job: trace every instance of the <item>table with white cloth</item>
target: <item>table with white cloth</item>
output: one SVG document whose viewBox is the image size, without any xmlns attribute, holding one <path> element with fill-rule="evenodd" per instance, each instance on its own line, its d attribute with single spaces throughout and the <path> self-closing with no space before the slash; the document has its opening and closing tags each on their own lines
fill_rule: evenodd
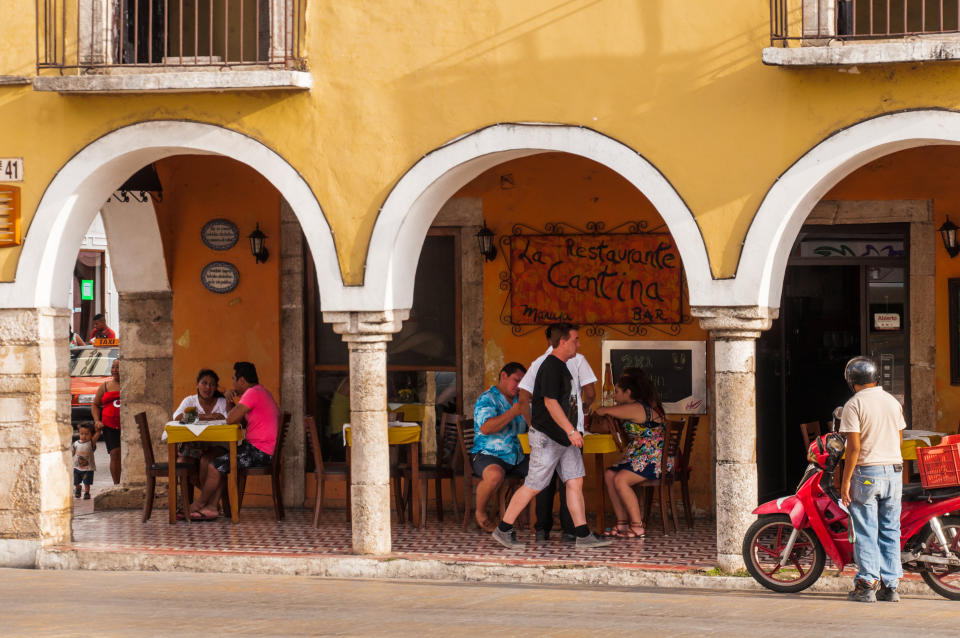
<svg viewBox="0 0 960 638">
<path fill-rule="evenodd" d="M 237 444 L 244 439 L 245 432 L 240 424 L 228 424 L 224 421 L 200 421 L 189 424 L 182 424 L 177 421 L 171 421 L 165 425 L 162 439 L 166 440 L 168 447 L 169 482 L 171 493 L 175 491 L 176 479 L 176 462 L 177 454 L 176 447 L 178 443 L 188 443 L 203 442 L 228 444 L 230 459 L 230 473 L 227 478 L 232 523 L 239 523 L 239 507 L 237 465 Z M 169 497 L 169 522 L 173 525 L 176 521 L 176 499 Z M 186 520 L 190 520 L 189 512 L 184 512 Z"/>
</svg>

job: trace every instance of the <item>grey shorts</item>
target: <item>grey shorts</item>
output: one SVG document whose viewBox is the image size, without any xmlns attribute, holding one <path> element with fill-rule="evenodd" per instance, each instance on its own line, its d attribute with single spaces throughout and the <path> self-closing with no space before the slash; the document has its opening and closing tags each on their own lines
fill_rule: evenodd
<svg viewBox="0 0 960 638">
<path fill-rule="evenodd" d="M 531 449 L 528 472 L 523 485 L 538 492 L 544 489 L 552 479 L 555 469 L 559 474 L 560 478 L 563 482 L 585 476 L 585 471 L 580 448 L 572 445 L 566 447 L 559 444 L 546 435 L 534 429 L 530 429 L 528 436 Z"/>
</svg>

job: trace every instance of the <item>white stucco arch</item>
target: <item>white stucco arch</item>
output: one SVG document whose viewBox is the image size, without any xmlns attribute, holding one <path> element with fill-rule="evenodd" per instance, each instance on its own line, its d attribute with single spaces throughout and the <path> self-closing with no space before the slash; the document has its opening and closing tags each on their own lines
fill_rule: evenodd
<svg viewBox="0 0 960 638">
<path fill-rule="evenodd" d="M 606 135 L 584 127 L 552 124 L 519 123 L 493 125 L 456 139 L 424 156 L 397 183 L 384 202 L 375 225 L 368 250 L 363 288 L 345 289 L 344 310 L 375 310 L 381 308 L 411 308 L 414 279 L 423 241 L 434 218 L 444 203 L 463 186 L 489 168 L 512 159 L 545 152 L 565 152 L 588 158 L 615 171 L 629 181 L 650 200 L 667 225 L 678 247 L 688 281 L 691 305 L 704 305 L 700 298 L 713 283 L 702 235 L 690 210 L 666 178 L 648 161 L 634 150 Z M 324 299 L 323 310 L 330 310 L 330 299 Z"/>
<path fill-rule="evenodd" d="M 309 186 L 293 167 L 277 153 L 253 138 L 219 126 L 198 122 L 165 120 L 136 123 L 113 131 L 92 142 L 71 158 L 59 171 L 48 186 L 27 231 L 14 282 L 0 283 L 0 308 L 65 307 L 67 303 L 67 287 L 62 283 L 68 280 L 83 236 L 94 217 L 115 190 L 135 171 L 147 164 L 176 154 L 202 154 L 226 156 L 246 164 L 264 176 L 283 196 L 299 219 L 319 273 L 327 273 L 320 277 L 321 294 L 335 297 L 342 286 L 332 234 L 321 209 Z"/>
<path fill-rule="evenodd" d="M 784 274 L 790 251 L 809 213 L 831 188 L 856 169 L 880 157 L 905 149 L 928 145 L 960 144 L 960 113 L 942 110 L 913 110 L 883 115 L 856 124 L 831 135 L 805 154 L 783 173 L 767 193 L 747 233 L 735 279 L 718 281 L 715 291 L 729 300 L 724 305 L 779 307 Z"/>
</svg>

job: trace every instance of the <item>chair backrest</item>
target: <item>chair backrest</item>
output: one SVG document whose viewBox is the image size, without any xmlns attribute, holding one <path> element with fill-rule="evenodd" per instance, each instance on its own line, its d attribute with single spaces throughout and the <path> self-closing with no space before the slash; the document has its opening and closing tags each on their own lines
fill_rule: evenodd
<svg viewBox="0 0 960 638">
<path fill-rule="evenodd" d="M 473 419 L 459 419 L 455 424 L 459 449 L 458 460 L 455 464 L 456 469 L 462 469 L 465 477 L 472 474 L 472 468 L 469 459 L 469 450 L 473 447 L 474 431 L 474 423 Z"/>
<path fill-rule="evenodd" d="M 686 434 L 684 438 L 684 443 L 680 453 L 678 471 L 685 471 L 690 469 L 690 460 L 700 417 L 696 415 L 691 415 L 686 418 Z"/>
<path fill-rule="evenodd" d="M 134 418 L 137 424 L 140 435 L 141 443 L 143 451 L 146 471 L 149 471 L 155 463 L 150 433 L 147 420 L 147 416 L 145 412 L 139 412 Z M 171 459 L 170 462 L 175 462 L 175 459 Z"/>
<path fill-rule="evenodd" d="M 683 420 L 668 420 L 664 428 L 664 439 L 662 453 L 662 459 L 673 459 L 673 470 L 675 473 L 678 469 L 680 445 L 681 440 L 685 423 Z"/>
<path fill-rule="evenodd" d="M 812 421 L 814 422 L 801 423 L 800 427 L 804 442 L 804 452 L 808 449 L 810 444 L 813 440 L 821 435 L 821 425 L 819 421 Z"/>
<path fill-rule="evenodd" d="M 278 425 L 278 434 L 271 464 L 274 472 L 278 472 L 282 466 L 283 448 L 288 430 L 291 417 L 290 413 L 283 413 L 282 420 Z"/>
<path fill-rule="evenodd" d="M 307 431 L 307 440 L 312 453 L 316 473 L 318 478 L 323 475 L 323 462 L 318 432 L 316 427 L 315 420 L 312 416 L 306 416 L 304 420 L 304 426 Z"/>
<path fill-rule="evenodd" d="M 459 414 L 443 413 L 441 420 L 439 453 L 438 458 L 438 465 L 449 468 L 454 468 L 455 461 L 459 457 L 457 450 L 459 445 L 456 424 L 460 419 Z"/>
</svg>

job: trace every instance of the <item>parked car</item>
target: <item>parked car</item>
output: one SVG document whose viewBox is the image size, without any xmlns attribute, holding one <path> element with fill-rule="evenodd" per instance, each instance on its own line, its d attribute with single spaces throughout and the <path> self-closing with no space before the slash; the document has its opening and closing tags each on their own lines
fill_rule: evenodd
<svg viewBox="0 0 960 638">
<path fill-rule="evenodd" d="M 112 377 L 110 372 L 113 361 L 119 357 L 119 348 L 115 345 L 105 346 L 89 345 L 70 349 L 71 403 L 71 421 L 75 432 L 80 422 L 92 420 L 90 407 L 99 386 Z"/>
</svg>

